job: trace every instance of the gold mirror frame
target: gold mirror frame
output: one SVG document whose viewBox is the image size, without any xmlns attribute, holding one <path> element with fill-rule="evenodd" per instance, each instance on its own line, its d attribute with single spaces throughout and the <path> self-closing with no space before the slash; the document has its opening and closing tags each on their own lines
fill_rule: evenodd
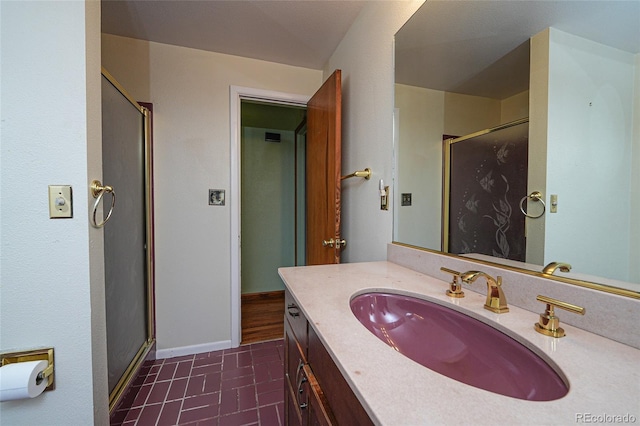
<svg viewBox="0 0 640 426">
<path fill-rule="evenodd" d="M 507 265 L 501 264 L 498 260 L 494 262 L 482 259 L 477 259 L 444 252 L 436 249 L 422 247 L 396 241 L 397 236 L 395 231 L 397 218 L 394 213 L 394 237 L 392 244 L 418 249 L 427 252 L 441 254 L 452 257 L 471 261 L 475 263 L 501 268 L 507 270 L 523 273 L 527 275 L 548 279 L 552 281 L 566 283 L 607 293 L 614 294 L 635 299 L 640 299 L 640 291 L 620 287 L 621 284 L 614 286 L 599 282 L 586 281 L 585 279 L 568 278 L 564 276 L 544 274 L 533 270 Z M 398 192 L 397 182 L 394 182 L 394 192 Z M 605 277 L 593 276 L 594 281 L 600 278 L 608 279 Z M 427 3 L 421 7 L 416 12 L 417 15 Z M 401 84 L 396 77 L 395 84 Z M 395 57 L 395 61 L 399 60 L 396 52 Z M 405 25 L 413 18 L 411 16 Z M 397 180 L 397 170 L 395 170 L 395 175 Z M 396 36 L 401 32 L 402 28 L 396 34 Z M 434 57 L 430 61 L 435 62 Z M 438 2 L 433 3 L 437 6 Z M 441 45 L 440 44 L 433 42 L 437 45 Z M 440 226 L 444 226 L 443 222 Z M 430 245 L 435 247 L 435 244 Z M 397 63 L 395 65 L 397 69 Z"/>
<path fill-rule="evenodd" d="M 392 241 L 392 244 L 419 250 L 431 253 L 442 255 L 460 260 L 463 260 L 488 266 L 495 267 L 536 277 L 592 289 L 608 293 L 640 300 L 640 293 L 626 289 L 597 283 L 559 276 L 551 276 L 543 273 L 501 264 L 497 262 L 493 262 L 461 256 L 457 254 L 446 253 L 442 251 L 425 248 L 395 241 Z"/>
</svg>

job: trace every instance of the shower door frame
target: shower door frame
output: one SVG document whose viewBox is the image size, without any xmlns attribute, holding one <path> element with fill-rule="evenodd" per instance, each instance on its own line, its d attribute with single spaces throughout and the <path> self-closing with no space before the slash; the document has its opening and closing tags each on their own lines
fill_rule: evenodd
<svg viewBox="0 0 640 426">
<path fill-rule="evenodd" d="M 102 67 L 102 74 L 142 115 L 143 121 L 143 135 L 144 155 L 143 159 L 144 179 L 145 237 L 145 284 L 146 290 L 145 299 L 147 315 L 146 322 L 146 338 L 119 380 L 109 394 L 109 412 L 112 413 L 135 377 L 135 373 L 139 370 L 142 364 L 154 350 L 156 334 L 155 325 L 155 302 L 154 298 L 155 292 L 154 243 L 153 196 L 153 155 L 151 115 L 151 109 L 146 106 L 151 104 L 140 105 L 106 69 Z"/>
</svg>

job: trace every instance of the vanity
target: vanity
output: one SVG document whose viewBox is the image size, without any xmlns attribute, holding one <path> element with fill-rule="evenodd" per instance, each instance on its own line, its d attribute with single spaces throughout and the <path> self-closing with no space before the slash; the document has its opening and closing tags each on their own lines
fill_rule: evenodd
<svg viewBox="0 0 640 426">
<path fill-rule="evenodd" d="M 278 270 L 286 286 L 285 327 L 286 368 L 285 390 L 288 424 L 365 424 L 394 425 L 440 424 L 550 424 L 593 423 L 596 418 L 631 422 L 640 420 L 640 350 L 570 325 L 566 321 L 574 314 L 557 311 L 567 335 L 561 339 L 537 333 L 533 328 L 546 305 L 533 301 L 536 311 L 527 310 L 510 303 L 508 313 L 498 314 L 482 308 L 485 301 L 481 283 L 465 287 L 465 298 L 453 298 L 446 295 L 450 276 L 444 273 L 438 278 L 389 261 L 287 268 Z M 549 401 L 531 401 L 502 395 L 465 384 L 435 372 L 402 355 L 370 333 L 358 320 L 351 309 L 350 303 L 355 296 L 373 292 L 384 292 L 434 301 L 484 322 L 514 338 L 554 366 L 570 388 L 565 396 Z M 517 301 L 516 290 L 505 278 L 504 289 L 507 299 Z M 589 316 L 591 306 L 587 306 L 585 317 Z M 310 392 L 310 398 L 299 396 Z"/>
</svg>

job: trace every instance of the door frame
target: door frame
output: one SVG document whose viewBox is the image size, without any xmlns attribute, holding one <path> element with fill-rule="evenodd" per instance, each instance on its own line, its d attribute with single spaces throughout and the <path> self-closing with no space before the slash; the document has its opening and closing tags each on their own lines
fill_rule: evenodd
<svg viewBox="0 0 640 426">
<path fill-rule="evenodd" d="M 241 342 L 241 283 L 240 279 L 241 265 L 240 247 L 241 237 L 241 204 L 240 200 L 241 186 L 241 168 L 240 154 L 241 132 L 241 100 L 252 100 L 274 104 L 306 107 L 311 96 L 230 85 L 230 91 L 230 183 L 230 195 L 229 200 L 230 204 L 231 226 L 230 242 L 231 278 L 230 300 L 231 304 L 231 347 L 239 347 Z"/>
</svg>

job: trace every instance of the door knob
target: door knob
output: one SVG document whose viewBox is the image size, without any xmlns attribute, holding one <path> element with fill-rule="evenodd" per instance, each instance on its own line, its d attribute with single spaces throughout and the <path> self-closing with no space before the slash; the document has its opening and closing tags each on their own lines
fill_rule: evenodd
<svg viewBox="0 0 640 426">
<path fill-rule="evenodd" d="M 333 248 L 334 246 L 339 247 L 345 247 L 347 243 L 346 244 L 346 240 L 343 239 L 339 240 L 335 240 L 332 238 L 329 240 L 323 240 L 322 244 L 324 248 L 325 247 L 329 247 Z"/>
</svg>

